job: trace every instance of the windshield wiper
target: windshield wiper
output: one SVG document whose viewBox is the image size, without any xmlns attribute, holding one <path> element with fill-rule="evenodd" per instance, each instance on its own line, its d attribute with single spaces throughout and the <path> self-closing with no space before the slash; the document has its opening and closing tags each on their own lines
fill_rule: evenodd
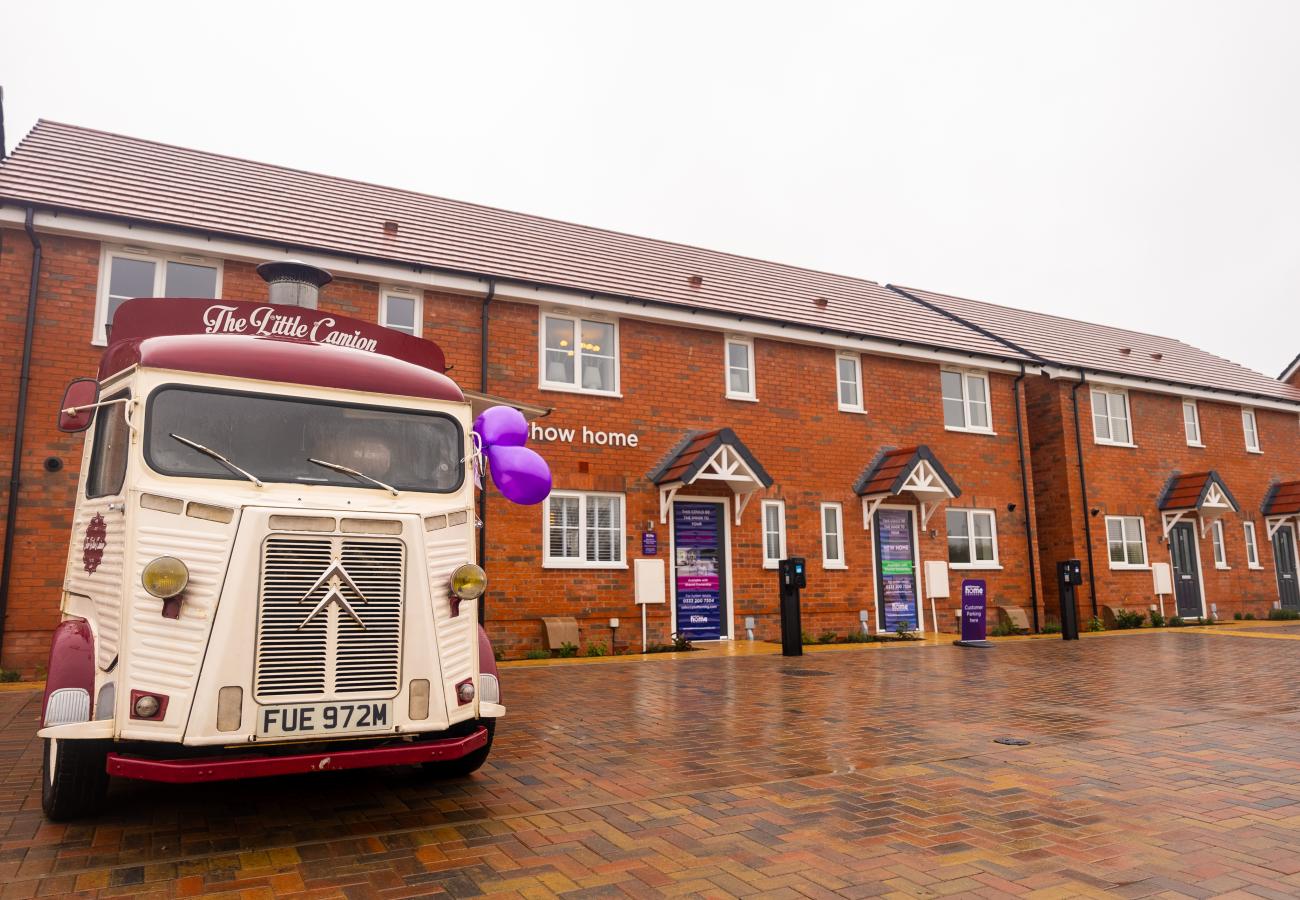
<svg viewBox="0 0 1300 900">
<path fill-rule="evenodd" d="M 400 495 L 397 489 L 381 481 L 356 470 L 338 463 L 309 457 L 309 462 L 340 472 L 361 480 L 371 483 L 387 490 L 395 497 Z"/>
<path fill-rule="evenodd" d="M 233 471 L 241 475 L 259 487 L 263 487 L 263 482 L 256 476 L 235 464 L 217 451 L 175 433 L 169 433 L 170 437 L 214 459 Z"/>
</svg>

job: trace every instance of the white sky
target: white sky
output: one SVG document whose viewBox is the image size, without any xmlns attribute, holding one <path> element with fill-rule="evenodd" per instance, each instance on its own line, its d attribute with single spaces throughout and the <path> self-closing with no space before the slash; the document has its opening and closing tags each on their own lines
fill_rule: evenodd
<svg viewBox="0 0 1300 900">
<path fill-rule="evenodd" d="M 667 239 L 1170 335 L 1276 376 L 1300 347 L 1300 2 L 1120 2 L 654 3 L 245 4 L 12 3 L 0 23 L 0 84 L 4 84 L 9 149 L 41 117 Z"/>
</svg>

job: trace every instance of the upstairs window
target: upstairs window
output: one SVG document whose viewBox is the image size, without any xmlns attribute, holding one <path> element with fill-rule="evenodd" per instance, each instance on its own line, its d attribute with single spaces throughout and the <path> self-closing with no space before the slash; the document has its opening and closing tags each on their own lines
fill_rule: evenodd
<svg viewBox="0 0 1300 900">
<path fill-rule="evenodd" d="M 991 568 L 998 566 L 998 557 L 995 516 L 992 510 L 958 509 L 949 509 L 946 514 L 949 562 L 953 568 Z"/>
<path fill-rule="evenodd" d="M 1142 517 L 1129 517 L 1109 516 L 1105 519 L 1110 569 L 1147 568 L 1147 561 L 1144 528 Z"/>
<path fill-rule="evenodd" d="M 762 501 L 763 549 L 763 566 L 767 569 L 775 569 L 786 554 L 786 535 L 784 502 L 778 501 Z"/>
<path fill-rule="evenodd" d="M 983 432 L 991 432 L 987 373 L 980 371 L 969 371 L 943 368 L 941 375 L 942 401 L 945 427 L 950 429 Z"/>
<path fill-rule="evenodd" d="M 194 255 L 172 255 L 132 249 L 105 249 L 102 255 L 93 344 L 105 344 L 117 309 L 127 300 L 139 297 L 159 297 L 215 299 L 220 293 L 221 267 L 217 261 Z"/>
<path fill-rule="evenodd" d="M 382 292 L 380 306 L 380 325 L 417 337 L 422 334 L 422 299 L 419 293 L 412 290 L 400 289 L 390 289 Z"/>
<path fill-rule="evenodd" d="M 613 323 L 544 312 L 542 320 L 541 388 L 610 395 L 616 395 L 618 390 L 617 326 Z"/>
<path fill-rule="evenodd" d="M 1192 400 L 1184 400 L 1182 404 L 1186 442 L 1189 446 L 1204 447 L 1201 437 L 1198 408 L 1196 401 Z"/>
<path fill-rule="evenodd" d="M 743 338 L 727 338 L 725 342 L 726 366 L 726 398 L 751 401 L 756 400 L 754 369 L 754 352 L 752 340 Z"/>
<path fill-rule="evenodd" d="M 625 525 L 623 495 L 553 491 L 545 502 L 545 527 L 544 566 L 550 568 L 624 568 L 624 533 Z"/>
<path fill-rule="evenodd" d="M 856 354 L 840 354 L 836 357 L 838 393 L 838 410 L 849 412 L 864 412 L 860 356 Z"/>
<path fill-rule="evenodd" d="M 1132 446 L 1132 438 L 1129 415 L 1128 395 L 1120 390 L 1107 390 L 1094 388 L 1091 393 L 1095 441 L 1100 444 Z"/>
<path fill-rule="evenodd" d="M 1257 428 L 1257 424 L 1255 410 L 1246 408 L 1242 410 L 1242 421 L 1246 448 L 1249 452 L 1262 453 Z"/>
</svg>

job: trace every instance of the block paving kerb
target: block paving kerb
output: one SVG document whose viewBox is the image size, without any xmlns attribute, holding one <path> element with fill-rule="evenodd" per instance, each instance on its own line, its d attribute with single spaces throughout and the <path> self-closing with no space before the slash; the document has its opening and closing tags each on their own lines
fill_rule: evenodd
<svg viewBox="0 0 1300 900">
<path fill-rule="evenodd" d="M 937 645 L 829 652 L 794 660 L 754 656 L 505 669 L 502 682 L 511 711 L 487 767 L 469 781 L 439 782 L 397 769 L 185 788 L 119 783 L 108 815 L 93 823 L 45 824 L 39 810 L 39 744 L 33 733 L 39 694 L 26 690 L 0 692 L 0 895 L 307 897 L 787 896 L 1290 897 L 1300 894 L 1300 690 L 1293 671 L 1300 628 L 1219 628 L 1101 636 L 1069 644 L 1052 640 L 1003 641 L 991 652 Z M 1195 674 L 1181 689 L 1155 687 L 1170 670 Z M 1030 739 L 1026 748 L 997 745 L 1003 735 Z"/>
</svg>

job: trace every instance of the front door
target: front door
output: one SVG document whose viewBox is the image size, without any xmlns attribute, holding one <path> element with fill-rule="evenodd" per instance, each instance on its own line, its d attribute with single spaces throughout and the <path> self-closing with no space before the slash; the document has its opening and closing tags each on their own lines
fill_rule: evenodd
<svg viewBox="0 0 1300 900">
<path fill-rule="evenodd" d="M 905 624 L 908 630 L 916 630 L 920 626 L 915 561 L 915 547 L 913 527 L 913 513 L 911 509 L 878 508 L 874 517 L 874 533 L 876 562 L 876 584 L 879 601 L 878 627 L 883 631 L 892 632 L 897 630 L 900 624 Z"/>
<path fill-rule="evenodd" d="M 1178 615 L 1185 618 L 1202 617 L 1203 609 L 1200 585 L 1195 529 L 1191 523 L 1179 522 L 1171 530 L 1169 536 L 1175 595 Z"/>
<path fill-rule="evenodd" d="M 1283 608 L 1300 610 L 1300 581 L 1297 576 L 1295 536 L 1291 525 L 1284 525 L 1275 532 L 1272 543 L 1275 567 L 1278 581 L 1279 597 Z"/>
<path fill-rule="evenodd" d="M 728 622 L 724 612 L 726 604 L 726 557 L 724 512 L 727 507 L 722 503 L 677 501 L 673 505 L 674 595 L 677 633 L 692 640 L 716 640 L 728 635 Z"/>
</svg>

